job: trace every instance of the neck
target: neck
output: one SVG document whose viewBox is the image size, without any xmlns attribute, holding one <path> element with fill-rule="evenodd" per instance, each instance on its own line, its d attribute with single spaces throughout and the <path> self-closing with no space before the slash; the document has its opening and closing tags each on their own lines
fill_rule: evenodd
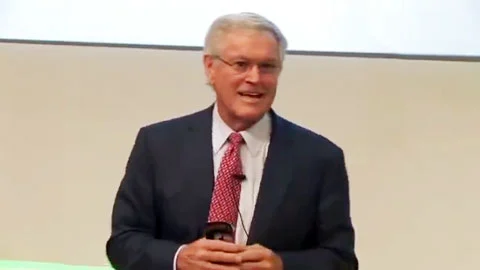
<svg viewBox="0 0 480 270">
<path fill-rule="evenodd" d="M 225 124 L 229 126 L 233 131 L 238 132 L 246 130 L 253 126 L 254 124 L 260 120 L 261 119 L 242 119 L 233 115 L 225 110 L 221 109 L 223 108 L 218 107 L 218 112 L 220 116 L 225 123 Z"/>
<path fill-rule="evenodd" d="M 225 116 L 220 113 L 220 116 L 222 119 L 233 131 L 238 132 L 246 130 L 253 126 L 257 121 L 258 120 L 251 120 L 249 121 L 244 119 L 240 119 L 236 117 L 232 116 L 225 115 Z"/>
</svg>

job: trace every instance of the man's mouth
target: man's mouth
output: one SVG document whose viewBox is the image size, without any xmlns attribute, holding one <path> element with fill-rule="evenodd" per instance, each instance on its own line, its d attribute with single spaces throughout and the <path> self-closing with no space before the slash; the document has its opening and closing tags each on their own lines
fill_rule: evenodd
<svg viewBox="0 0 480 270">
<path fill-rule="evenodd" d="M 240 92 L 239 95 L 245 97 L 255 98 L 259 99 L 263 97 L 264 94 L 255 92 Z"/>
</svg>

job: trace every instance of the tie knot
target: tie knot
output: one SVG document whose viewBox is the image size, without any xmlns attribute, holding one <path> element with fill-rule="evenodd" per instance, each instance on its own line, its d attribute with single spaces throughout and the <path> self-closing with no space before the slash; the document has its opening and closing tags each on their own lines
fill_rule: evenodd
<svg viewBox="0 0 480 270">
<path fill-rule="evenodd" d="M 239 133 L 233 132 L 235 133 L 231 133 L 229 137 L 229 142 L 233 144 L 234 145 L 239 145 L 244 142 L 244 140 L 241 134 Z"/>
</svg>

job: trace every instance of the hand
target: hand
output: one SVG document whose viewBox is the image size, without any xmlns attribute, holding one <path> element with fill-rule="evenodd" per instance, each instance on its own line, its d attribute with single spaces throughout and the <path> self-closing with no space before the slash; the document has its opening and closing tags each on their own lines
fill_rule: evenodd
<svg viewBox="0 0 480 270">
<path fill-rule="evenodd" d="M 249 246 L 240 254 L 242 262 L 240 270 L 283 270 L 283 263 L 280 257 L 272 251 L 258 244 Z"/>
<path fill-rule="evenodd" d="M 202 238 L 182 248 L 178 254 L 177 261 L 177 270 L 240 270 L 241 257 L 240 257 L 239 253 L 245 250 L 245 247 L 240 245 L 219 240 L 210 240 Z"/>
</svg>

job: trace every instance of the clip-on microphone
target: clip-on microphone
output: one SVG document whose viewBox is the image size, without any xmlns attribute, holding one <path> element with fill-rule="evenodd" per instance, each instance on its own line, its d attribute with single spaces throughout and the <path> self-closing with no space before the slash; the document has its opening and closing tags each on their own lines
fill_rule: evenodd
<svg viewBox="0 0 480 270">
<path fill-rule="evenodd" d="M 237 180 L 240 181 L 246 180 L 246 175 L 244 174 L 235 174 L 231 175 Z"/>
</svg>

